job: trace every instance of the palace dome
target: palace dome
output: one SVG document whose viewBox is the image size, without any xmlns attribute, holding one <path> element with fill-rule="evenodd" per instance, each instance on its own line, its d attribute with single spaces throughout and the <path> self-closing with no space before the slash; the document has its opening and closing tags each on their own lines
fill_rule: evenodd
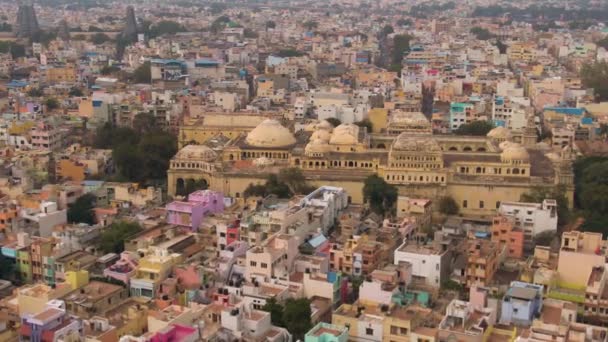
<svg viewBox="0 0 608 342">
<path fill-rule="evenodd" d="M 395 140 L 392 146 L 392 150 L 397 151 L 425 152 L 440 152 L 441 148 L 435 139 L 430 135 L 418 135 L 405 132 L 400 134 Z"/>
<path fill-rule="evenodd" d="M 305 148 L 305 152 L 306 154 L 317 153 L 325 153 L 330 151 L 331 150 L 331 146 L 325 141 L 319 140 L 314 140 L 307 144 Z"/>
<path fill-rule="evenodd" d="M 177 152 L 174 158 L 179 159 L 190 159 L 208 161 L 214 161 L 217 157 L 217 153 L 207 146 L 201 145 L 187 145 Z"/>
<path fill-rule="evenodd" d="M 328 131 L 324 129 L 320 129 L 318 130 L 317 130 L 311 135 L 310 140 L 310 142 L 319 140 L 325 142 L 329 142 L 329 141 L 331 138 L 332 134 Z"/>
<path fill-rule="evenodd" d="M 358 143 L 359 139 L 358 140 L 359 132 L 359 126 L 352 124 L 341 124 L 335 128 L 329 142 L 336 145 L 353 145 Z"/>
<path fill-rule="evenodd" d="M 510 130 L 504 127 L 500 126 L 499 126 L 487 132 L 487 137 L 490 138 L 500 140 L 507 140 L 511 138 L 511 135 Z"/>
<path fill-rule="evenodd" d="M 513 143 L 503 150 L 501 154 L 501 160 L 506 161 L 513 161 L 528 162 L 530 158 L 529 154 L 525 148 L 517 143 Z"/>
<path fill-rule="evenodd" d="M 249 145 L 256 147 L 283 147 L 295 144 L 296 140 L 293 134 L 276 120 L 272 119 L 267 119 L 262 122 L 247 135 L 245 142 Z"/>
</svg>

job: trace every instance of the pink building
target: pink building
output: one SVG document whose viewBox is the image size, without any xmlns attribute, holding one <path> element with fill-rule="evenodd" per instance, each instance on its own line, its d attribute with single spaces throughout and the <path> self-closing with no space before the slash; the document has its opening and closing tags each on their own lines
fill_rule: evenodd
<svg viewBox="0 0 608 342">
<path fill-rule="evenodd" d="M 223 212 L 224 208 L 224 198 L 222 193 L 209 190 L 200 190 L 190 194 L 188 197 L 188 202 L 198 202 L 203 204 L 203 215 L 206 216 L 209 214 L 211 214 Z"/>
<path fill-rule="evenodd" d="M 193 327 L 176 324 L 172 324 L 157 332 L 148 340 L 151 342 L 192 342 L 199 341 L 199 336 L 198 329 Z"/>
<path fill-rule="evenodd" d="M 132 253 L 128 252 L 122 252 L 119 260 L 113 265 L 103 270 L 104 276 L 115 279 L 121 281 L 127 285 L 129 285 L 130 279 L 135 273 L 138 265 L 138 261 Z"/>
<path fill-rule="evenodd" d="M 188 227 L 193 230 L 198 230 L 204 217 L 213 214 L 221 212 L 224 210 L 224 199 L 221 193 L 208 190 L 202 190 L 189 194 L 187 202 L 181 201 L 174 201 L 166 205 L 167 215 L 167 222 L 171 224 Z"/>
<path fill-rule="evenodd" d="M 40 122 L 36 124 L 36 126 L 32 127 L 30 134 L 32 147 L 35 149 L 47 150 L 50 151 L 60 149 L 62 145 L 62 135 L 60 131 L 56 128 L 44 122 Z"/>
</svg>

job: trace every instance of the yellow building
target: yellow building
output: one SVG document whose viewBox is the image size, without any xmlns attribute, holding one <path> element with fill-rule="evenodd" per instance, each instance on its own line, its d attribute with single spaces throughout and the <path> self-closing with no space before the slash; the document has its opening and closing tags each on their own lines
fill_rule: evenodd
<svg viewBox="0 0 608 342">
<path fill-rule="evenodd" d="M 167 249 L 150 247 L 152 253 L 140 259 L 135 275 L 130 281 L 130 290 L 131 296 L 141 297 L 154 298 L 159 289 L 160 283 L 170 275 L 174 266 L 183 260 L 182 254 L 176 253 L 169 253 Z"/>
<path fill-rule="evenodd" d="M 62 83 L 72 83 L 76 82 L 77 76 L 77 72 L 76 68 L 72 65 L 63 65 L 59 66 L 51 66 L 47 67 L 46 72 L 46 79 L 47 83 L 51 84 Z"/>
<path fill-rule="evenodd" d="M 411 337 L 415 333 L 417 328 L 423 326 L 423 323 L 432 315 L 432 310 L 416 306 L 400 306 L 393 304 L 383 307 L 376 305 L 363 305 L 360 303 L 356 302 L 353 304 L 343 304 L 334 311 L 332 315 L 332 324 L 340 326 L 345 326 L 349 327 L 348 332 L 349 340 L 380 340 L 385 341 L 408 342 L 412 340 Z M 428 337 L 428 341 L 434 341 L 434 333 L 431 332 Z M 422 336 L 427 336 L 419 329 L 418 334 Z"/>
<path fill-rule="evenodd" d="M 60 298 L 72 291 L 72 287 L 66 283 L 57 284 L 54 288 L 41 283 L 39 283 L 34 285 L 20 288 L 17 292 L 17 299 L 19 314 L 21 316 L 28 314 L 36 314 L 42 312 L 46 307 L 47 303 L 51 300 Z"/>
<path fill-rule="evenodd" d="M 536 52 L 533 44 L 527 43 L 514 43 L 508 47 L 507 54 L 510 62 L 523 62 L 527 63 L 533 61 L 536 57 Z"/>
<path fill-rule="evenodd" d="M 274 119 L 265 120 L 247 134 L 239 134 L 221 147 L 215 146 L 213 150 L 208 146 L 186 147 L 179 151 L 171 162 L 168 174 L 168 188 L 170 196 L 189 179 L 203 179 L 212 190 L 220 191 L 229 196 L 240 197 L 249 185 L 264 183 L 267 176 L 288 167 L 299 167 L 312 186 L 327 185 L 344 187 L 353 203 L 362 203 L 363 182 L 370 175 L 377 174 L 398 188 L 400 194 L 434 200 L 444 196 L 452 196 L 459 205 L 462 213 L 491 217 L 502 201 L 520 201 L 520 196 L 534 187 L 553 187 L 559 184 L 566 185 L 571 204 L 573 191 L 572 155 L 565 150 L 559 158 L 548 159 L 544 152 L 536 147 L 534 127 L 526 128 L 518 143 L 491 132 L 485 137 L 453 136 L 436 136 L 431 133 L 430 124 L 421 114 L 404 112 L 399 120 L 388 120 L 394 129 L 394 134 L 370 134 L 354 124 L 343 124 L 335 128 L 330 125 L 321 123 L 294 134 Z"/>
</svg>

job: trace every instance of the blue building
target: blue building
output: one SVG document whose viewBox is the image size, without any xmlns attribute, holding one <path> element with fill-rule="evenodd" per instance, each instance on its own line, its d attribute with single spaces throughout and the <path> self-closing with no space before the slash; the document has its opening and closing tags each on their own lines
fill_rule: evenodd
<svg viewBox="0 0 608 342">
<path fill-rule="evenodd" d="M 535 317 L 541 314 L 543 297 L 543 286 L 539 285 L 516 281 L 513 281 L 509 289 L 503 298 L 502 303 L 500 323 L 505 324 L 512 324 L 520 326 L 530 326 Z"/>
</svg>

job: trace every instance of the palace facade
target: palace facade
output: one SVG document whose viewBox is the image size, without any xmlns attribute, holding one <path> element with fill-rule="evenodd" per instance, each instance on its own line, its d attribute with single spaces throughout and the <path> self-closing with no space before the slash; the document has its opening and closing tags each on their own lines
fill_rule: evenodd
<svg viewBox="0 0 608 342">
<path fill-rule="evenodd" d="M 563 183 L 571 204 L 573 192 L 572 153 L 568 147 L 559 153 L 550 152 L 546 146 L 536 144 L 536 132 L 532 120 L 523 131 L 513 133 L 502 127 L 495 128 L 485 137 L 471 136 L 433 135 L 430 124 L 422 114 L 403 112 L 393 116 L 385 133 L 369 134 L 366 129 L 353 124 L 342 124 L 335 128 L 326 121 L 311 124 L 295 134 L 274 119 L 266 119 L 248 133 L 243 133 L 218 145 L 185 145 L 172 160 L 168 174 L 169 194 L 174 195 L 189 179 L 202 180 L 212 189 L 234 197 L 241 197 L 249 184 L 264 183 L 268 174 L 277 173 L 283 168 L 298 166 L 312 185 L 330 185 L 346 188 L 352 203 L 363 203 L 363 182 L 368 175 L 377 174 L 396 186 L 402 195 L 435 199 L 449 195 L 456 200 L 465 215 L 492 216 L 502 201 L 519 201 L 521 195 L 534 187 L 552 187 Z"/>
</svg>

